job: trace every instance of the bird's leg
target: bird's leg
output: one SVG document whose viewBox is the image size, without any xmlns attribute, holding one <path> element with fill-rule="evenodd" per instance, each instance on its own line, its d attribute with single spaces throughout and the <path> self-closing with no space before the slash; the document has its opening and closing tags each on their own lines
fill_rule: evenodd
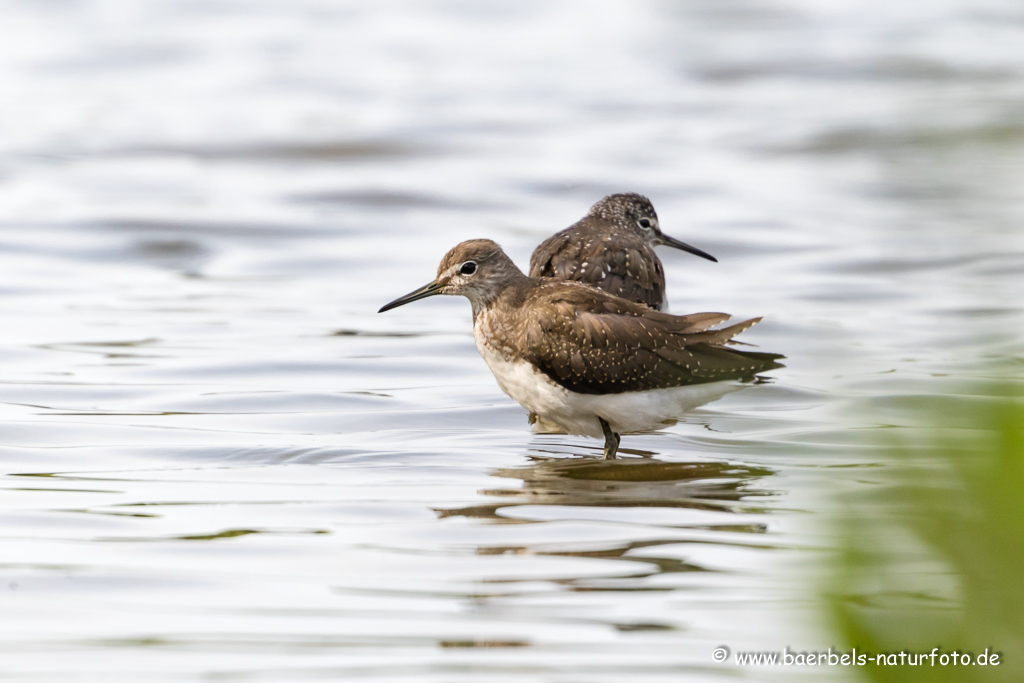
<svg viewBox="0 0 1024 683">
<path fill-rule="evenodd" d="M 605 438 L 604 459 L 609 460 L 616 459 L 616 455 L 621 439 L 620 435 L 612 431 L 608 422 L 602 418 L 598 417 L 601 426 L 604 433 Z"/>
</svg>

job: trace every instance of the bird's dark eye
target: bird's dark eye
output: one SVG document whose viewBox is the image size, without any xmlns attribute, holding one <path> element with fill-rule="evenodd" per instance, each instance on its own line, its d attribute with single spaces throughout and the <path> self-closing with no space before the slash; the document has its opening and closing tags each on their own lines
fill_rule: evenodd
<svg viewBox="0 0 1024 683">
<path fill-rule="evenodd" d="M 645 229 L 650 229 L 652 225 L 651 221 L 646 218 L 641 218 L 638 222 L 641 227 Z"/>
<path fill-rule="evenodd" d="M 477 264 L 472 261 L 467 261 L 461 265 L 459 272 L 463 275 L 469 276 L 475 273 L 477 269 Z"/>
</svg>

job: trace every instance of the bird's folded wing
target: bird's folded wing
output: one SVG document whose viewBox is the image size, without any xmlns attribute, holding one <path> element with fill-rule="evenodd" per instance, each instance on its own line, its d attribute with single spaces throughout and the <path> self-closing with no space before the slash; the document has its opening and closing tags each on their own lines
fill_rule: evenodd
<svg viewBox="0 0 1024 683">
<path fill-rule="evenodd" d="M 659 262 L 650 260 L 641 251 L 642 246 L 639 241 L 634 246 L 620 243 L 616 249 L 605 252 L 601 264 L 588 262 L 584 253 L 587 242 L 581 235 L 573 234 L 571 228 L 549 238 L 536 248 L 531 258 L 530 277 L 549 277 L 564 281 L 579 282 L 593 286 L 619 297 L 654 308 L 662 307 L 664 275 Z"/>
<path fill-rule="evenodd" d="M 526 358 L 559 385 L 578 393 L 605 394 L 675 387 L 729 379 L 748 379 L 761 372 L 780 366 L 777 355 L 739 351 L 722 346 L 731 338 L 756 323 L 759 319 L 749 320 L 720 330 L 707 330 L 707 326 L 721 320 L 724 314 L 697 314 L 693 316 L 665 316 L 692 320 L 671 325 L 648 316 L 582 311 L 570 301 L 552 299 L 525 323 Z M 693 331 L 681 332 L 677 329 L 689 329 Z"/>
<path fill-rule="evenodd" d="M 572 249 L 573 243 L 564 231 L 552 236 L 537 246 L 531 257 L 529 276 L 534 277 L 552 277 L 562 280 L 567 279 L 562 272 L 556 270 L 554 260 L 559 253 L 563 253 L 568 249 L 578 253 L 578 248 Z"/>
</svg>

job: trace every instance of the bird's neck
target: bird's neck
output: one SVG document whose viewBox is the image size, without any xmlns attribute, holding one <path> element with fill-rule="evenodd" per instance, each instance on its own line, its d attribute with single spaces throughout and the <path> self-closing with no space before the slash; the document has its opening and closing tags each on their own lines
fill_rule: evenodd
<svg viewBox="0 0 1024 683">
<path fill-rule="evenodd" d="M 482 313 L 496 307 L 505 307 L 516 308 L 525 300 L 526 294 L 530 286 L 531 279 L 516 269 L 516 271 L 508 273 L 502 280 L 491 283 L 487 286 L 477 288 L 469 298 L 472 305 L 474 321 L 477 321 Z"/>
</svg>

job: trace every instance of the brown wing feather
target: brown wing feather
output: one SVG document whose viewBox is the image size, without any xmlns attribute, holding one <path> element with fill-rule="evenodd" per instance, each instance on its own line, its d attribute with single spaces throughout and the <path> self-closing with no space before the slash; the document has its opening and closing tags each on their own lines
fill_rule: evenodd
<svg viewBox="0 0 1024 683">
<path fill-rule="evenodd" d="M 564 281 L 574 281 L 588 284 L 620 297 L 659 310 L 663 307 L 665 279 L 663 266 L 653 250 L 638 237 L 615 228 L 614 224 L 591 216 L 543 241 L 531 255 L 530 277 L 549 277 Z M 597 257 L 602 259 L 603 267 L 598 267 Z"/>
<path fill-rule="evenodd" d="M 602 394 L 675 387 L 729 379 L 746 379 L 779 366 L 779 355 L 738 351 L 724 346 L 730 339 L 758 322 L 759 317 L 717 330 L 707 328 L 729 317 L 719 313 L 705 313 L 686 316 L 672 316 L 606 295 L 598 295 L 591 289 L 552 283 L 550 287 L 536 288 L 533 294 L 542 301 L 529 302 L 530 319 L 525 321 L 526 359 L 563 387 L 579 393 Z"/>
<path fill-rule="evenodd" d="M 575 280 L 580 248 L 579 240 L 574 239 L 569 229 L 556 234 L 541 243 L 534 251 L 531 257 L 530 277 L 547 277 L 569 281 Z"/>
</svg>

